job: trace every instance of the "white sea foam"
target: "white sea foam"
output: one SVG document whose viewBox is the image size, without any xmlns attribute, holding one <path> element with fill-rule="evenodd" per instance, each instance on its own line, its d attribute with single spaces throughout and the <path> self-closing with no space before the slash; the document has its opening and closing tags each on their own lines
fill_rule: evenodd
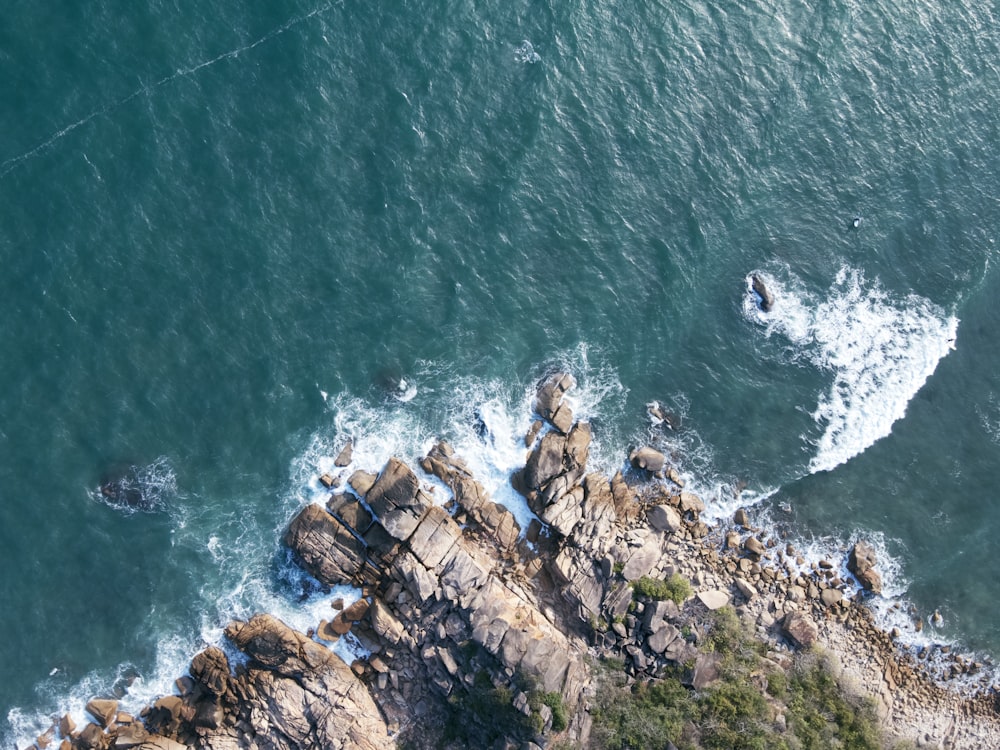
<svg viewBox="0 0 1000 750">
<path fill-rule="evenodd" d="M 540 55 L 535 51 L 533 46 L 529 41 L 523 40 L 521 44 L 515 49 L 514 57 L 517 62 L 527 64 L 534 64 L 541 61 Z"/>
<path fill-rule="evenodd" d="M 767 336 L 777 333 L 786 337 L 794 348 L 793 358 L 803 358 L 833 377 L 828 391 L 820 395 L 812 416 L 823 432 L 814 442 L 816 450 L 809 466 L 811 472 L 830 470 L 854 457 L 891 432 L 892 425 L 904 415 L 909 402 L 934 371 L 939 361 L 951 350 L 959 322 L 930 301 L 912 294 L 900 299 L 891 297 L 877 282 L 868 282 L 860 271 L 844 267 L 824 299 L 814 300 L 797 281 L 784 282 L 765 273 L 760 274 L 776 299 L 771 312 L 765 314 L 758 308 L 747 276 L 748 292 L 744 300 L 744 311 L 749 318 L 765 325 Z"/>
<path fill-rule="evenodd" d="M 169 459 L 162 456 L 146 465 L 131 465 L 119 471 L 116 475 L 103 480 L 101 486 L 90 490 L 89 495 L 96 501 L 105 504 L 126 515 L 130 515 L 139 512 L 154 512 L 162 510 L 177 496 L 178 491 L 176 474 Z"/>
</svg>

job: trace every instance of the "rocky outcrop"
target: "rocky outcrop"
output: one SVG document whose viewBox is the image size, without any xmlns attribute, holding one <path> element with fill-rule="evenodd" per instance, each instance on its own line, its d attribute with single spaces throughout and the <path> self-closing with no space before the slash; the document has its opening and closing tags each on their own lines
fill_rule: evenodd
<svg viewBox="0 0 1000 750">
<path fill-rule="evenodd" d="M 628 458 L 630 462 L 636 469 L 642 469 L 654 474 L 662 472 L 666 466 L 666 456 L 662 453 L 649 446 L 646 446 L 633 451 Z"/>
<path fill-rule="evenodd" d="M 880 574 L 875 569 L 877 558 L 873 548 L 864 542 L 859 541 L 851 549 L 848 559 L 848 569 L 858 580 L 862 587 L 874 594 L 879 594 L 882 590 L 882 582 Z"/>
<path fill-rule="evenodd" d="M 443 441 L 432 448 L 420 464 L 424 471 L 441 479 L 452 491 L 455 501 L 473 523 L 479 526 L 487 536 L 491 538 L 502 551 L 509 553 L 517 542 L 521 530 L 513 514 L 501 504 L 493 502 L 486 491 L 479 482 L 475 480 L 465 463 L 457 457 L 449 444 Z"/>
<path fill-rule="evenodd" d="M 359 538 L 345 525 L 318 506 L 310 504 L 302 508 L 292 521 L 284 537 L 285 544 L 294 551 L 304 568 L 317 579 L 332 585 L 371 583 L 372 576 L 366 565 L 367 547 L 363 540 Z"/>
<path fill-rule="evenodd" d="M 537 414 L 547 421 L 557 430 L 564 434 L 568 432 L 573 423 L 573 415 L 571 407 L 563 401 L 566 392 L 575 387 L 576 382 L 572 375 L 565 373 L 554 373 L 541 382 L 538 388 L 534 404 L 534 409 Z"/>
</svg>

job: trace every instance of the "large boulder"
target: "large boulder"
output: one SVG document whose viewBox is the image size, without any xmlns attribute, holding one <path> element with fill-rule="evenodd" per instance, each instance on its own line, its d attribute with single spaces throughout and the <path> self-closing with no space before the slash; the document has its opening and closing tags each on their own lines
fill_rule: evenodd
<svg viewBox="0 0 1000 750">
<path fill-rule="evenodd" d="M 646 446 L 633 451 L 630 455 L 629 459 L 633 467 L 655 473 L 663 471 L 666 465 L 666 456 L 662 453 L 649 446 Z"/>
<path fill-rule="evenodd" d="M 353 748 L 357 750 L 373 750 L 392 746 L 386 725 L 367 688 L 338 656 L 270 615 L 256 615 L 247 622 L 233 622 L 226 629 L 226 636 L 250 657 L 246 670 L 241 672 L 236 692 L 244 697 L 236 709 L 238 713 L 215 732 L 199 732 L 199 747 L 214 750 L 242 747 L 275 748 Z M 240 734 L 235 743 L 231 733 L 233 725 Z"/>
<path fill-rule="evenodd" d="M 101 726 L 106 728 L 110 726 L 114 720 L 117 714 L 118 704 L 117 700 L 96 698 L 89 701 L 86 705 L 85 709 Z"/>
<path fill-rule="evenodd" d="M 365 568 L 366 545 L 356 538 L 347 527 L 319 506 L 311 504 L 302 508 L 292 521 L 284 537 L 285 544 L 291 548 L 308 572 L 321 581 L 329 585 L 352 584 L 357 583 Z"/>
<path fill-rule="evenodd" d="M 798 648 L 807 648 L 817 641 L 820 633 L 816 624 L 806 613 L 800 611 L 792 611 L 785 616 L 782 622 L 782 631 Z"/>
<path fill-rule="evenodd" d="M 882 592 L 882 582 L 880 574 L 875 569 L 877 559 L 874 549 L 865 542 L 859 541 L 851 549 L 848 560 L 848 569 L 858 580 L 862 587 L 876 595 Z"/>
<path fill-rule="evenodd" d="M 405 541 L 415 529 L 423 513 L 431 503 L 419 489 L 418 481 L 412 470 L 397 458 L 393 457 L 387 463 L 373 485 L 365 495 L 365 499 L 387 532 L 399 541 Z"/>
<path fill-rule="evenodd" d="M 669 505 L 663 504 L 653 506 L 647 510 L 647 520 L 650 526 L 656 530 L 671 533 L 678 531 L 682 526 L 682 520 L 680 515 L 676 509 Z"/>
<path fill-rule="evenodd" d="M 564 471 L 563 456 L 566 445 L 567 436 L 554 432 L 549 432 L 544 435 L 530 455 L 525 467 L 524 476 L 525 485 L 529 491 L 538 492 L 556 477 Z"/>
<path fill-rule="evenodd" d="M 228 660 L 224 652 L 216 646 L 210 646 L 193 657 L 189 670 L 192 678 L 203 686 L 211 693 L 218 696 L 226 692 L 229 682 L 230 672 Z"/>
<path fill-rule="evenodd" d="M 564 403 L 564 396 L 566 392 L 575 386 L 576 382 L 572 375 L 564 373 L 555 373 L 542 381 L 537 390 L 534 407 L 537 414 L 550 423 L 554 427 L 564 434 L 568 432 L 573 422 L 573 414 L 569 405 Z"/>
</svg>

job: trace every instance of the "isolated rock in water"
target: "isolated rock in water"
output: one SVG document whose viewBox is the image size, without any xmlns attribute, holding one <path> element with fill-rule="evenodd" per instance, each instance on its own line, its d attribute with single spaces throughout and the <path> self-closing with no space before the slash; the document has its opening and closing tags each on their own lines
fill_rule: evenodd
<svg viewBox="0 0 1000 750">
<path fill-rule="evenodd" d="M 759 275 L 755 273 L 752 276 L 752 287 L 754 292 L 759 295 L 761 299 L 760 304 L 761 309 L 765 312 L 770 312 L 774 304 L 774 298 Z"/>
<path fill-rule="evenodd" d="M 876 594 L 881 593 L 882 587 L 881 575 L 874 569 L 877 563 L 877 559 L 873 548 L 864 542 L 860 541 L 853 546 L 849 555 L 848 564 L 849 571 L 856 576 L 862 587 Z"/>
<path fill-rule="evenodd" d="M 563 402 L 564 394 L 577 384 L 572 375 L 565 373 L 555 373 L 544 380 L 537 390 L 534 408 L 537 413 L 562 433 L 567 433 L 572 425 L 573 421 L 573 414 L 571 408 Z"/>
<path fill-rule="evenodd" d="M 334 465 L 337 467 L 346 467 L 351 463 L 353 456 L 353 445 L 352 441 L 348 440 L 334 461 Z"/>
<path fill-rule="evenodd" d="M 667 429 L 676 430 L 680 429 L 681 425 L 681 417 L 677 414 L 670 412 L 657 401 L 653 401 L 646 405 L 648 415 L 654 425 L 664 425 Z"/>
<path fill-rule="evenodd" d="M 794 644 L 801 648 L 808 648 L 819 638 L 819 631 L 817 626 L 810 617 L 803 612 L 794 611 L 787 614 L 782 622 L 782 631 Z"/>
<path fill-rule="evenodd" d="M 109 471 L 102 477 L 97 493 L 102 501 L 109 505 L 127 513 L 138 512 L 150 512 L 158 510 L 169 496 L 176 492 L 176 477 L 168 461 L 163 457 L 146 466 L 129 465 L 117 467 Z"/>
<path fill-rule="evenodd" d="M 646 446 L 632 452 L 629 457 L 631 464 L 636 468 L 643 469 L 653 473 L 659 472 L 663 470 L 666 464 L 666 457 L 660 452 L 648 446 Z"/>
</svg>

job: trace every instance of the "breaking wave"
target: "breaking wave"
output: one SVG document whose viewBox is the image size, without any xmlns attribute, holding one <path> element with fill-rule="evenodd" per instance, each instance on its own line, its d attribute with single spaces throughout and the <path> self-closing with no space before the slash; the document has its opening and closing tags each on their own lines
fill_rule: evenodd
<svg viewBox="0 0 1000 750">
<path fill-rule="evenodd" d="M 766 314 L 757 307 L 749 275 L 744 303 L 744 314 L 765 328 L 765 336 L 780 335 L 789 340 L 792 362 L 803 360 L 831 376 L 828 389 L 819 396 L 812 417 L 821 431 L 819 438 L 802 437 L 816 447 L 808 469 L 813 473 L 829 470 L 851 459 L 891 432 L 893 424 L 904 416 L 908 404 L 954 345 L 959 321 L 930 301 L 914 294 L 895 299 L 876 282 L 869 282 L 860 270 L 842 267 L 825 297 L 817 300 L 795 281 L 785 282 L 766 273 L 759 273 L 776 299 L 772 310 Z"/>
</svg>

